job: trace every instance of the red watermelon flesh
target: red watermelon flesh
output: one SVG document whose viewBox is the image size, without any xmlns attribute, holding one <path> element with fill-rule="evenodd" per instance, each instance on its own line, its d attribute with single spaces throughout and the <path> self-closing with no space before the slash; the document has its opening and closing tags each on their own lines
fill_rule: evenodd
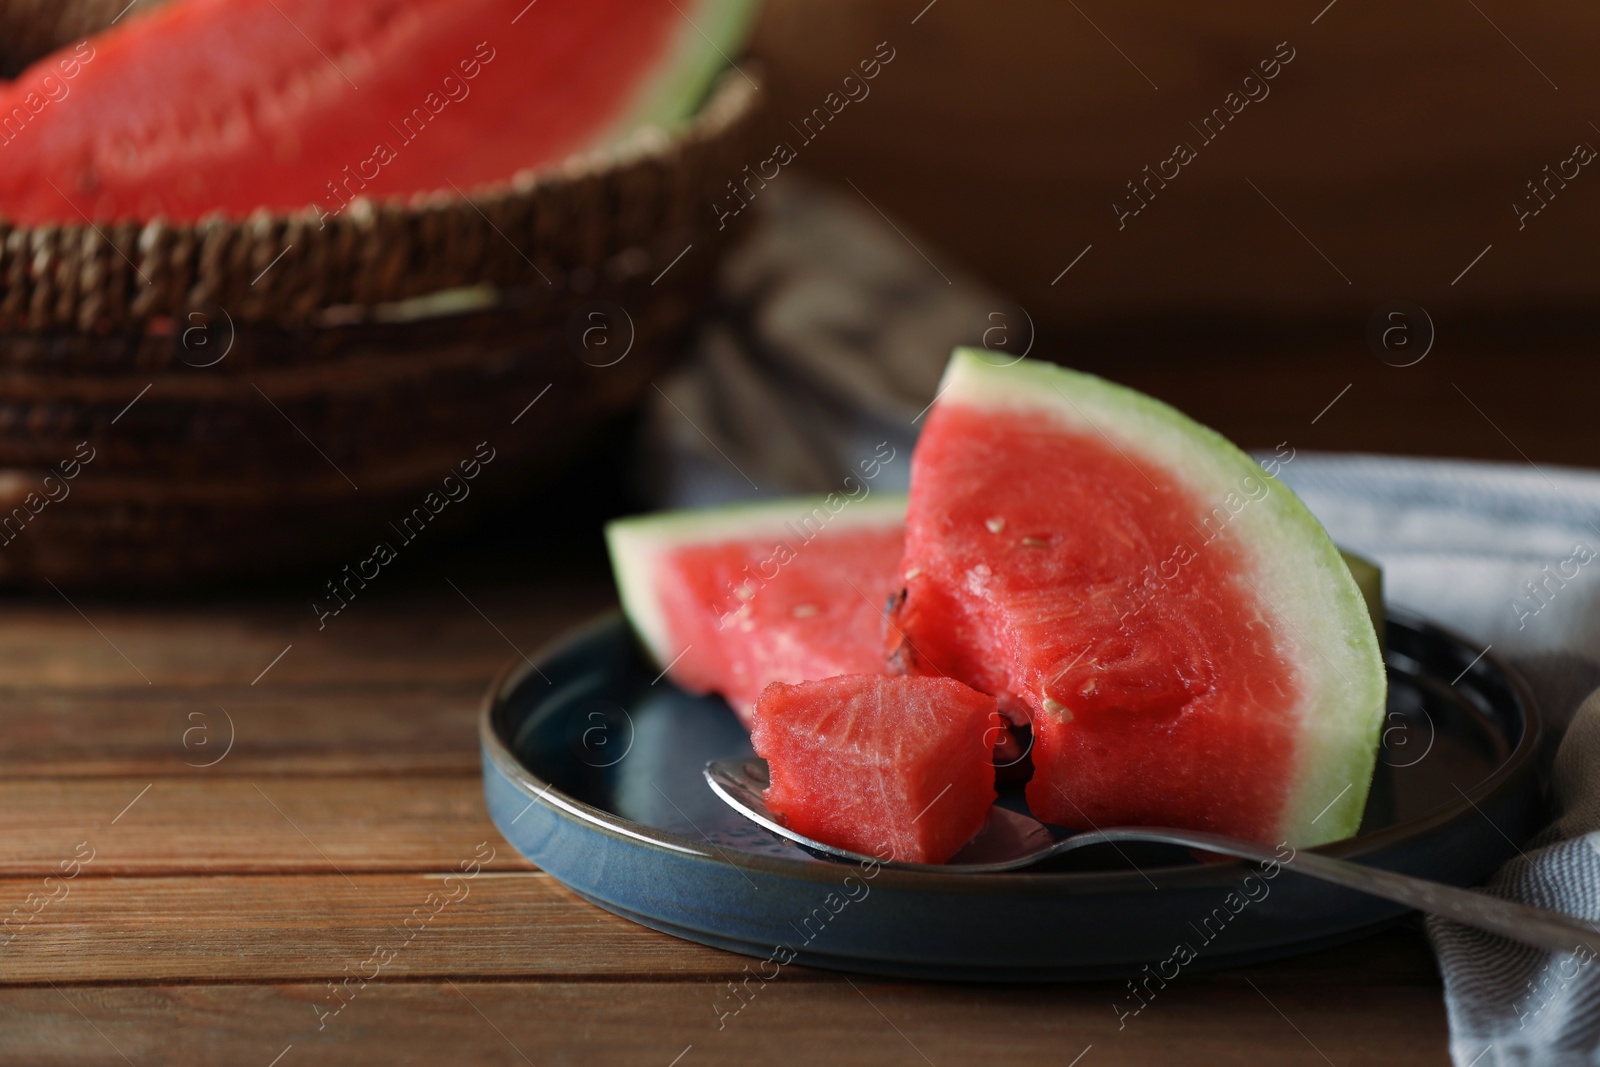
<svg viewBox="0 0 1600 1067">
<path fill-rule="evenodd" d="M 977 354 L 957 352 L 914 454 L 903 596 L 893 614 L 892 654 L 902 669 L 959 678 L 1032 720 L 1034 739 L 1028 806 L 1042 820 L 1075 827 L 1136 824 L 1200 828 L 1273 843 L 1313 844 L 1353 834 L 1365 802 L 1383 709 L 1383 668 L 1363 599 L 1330 541 L 1294 496 L 1221 438 L 1153 400 L 1097 379 L 1029 361 L 1002 369 Z"/>
<path fill-rule="evenodd" d="M 788 827 L 824 843 L 899 862 L 943 864 L 978 832 L 996 798 L 991 752 L 999 720 L 995 700 L 951 679 L 932 677 L 854 675 L 792 685 L 774 684 L 763 692 L 757 704 L 752 738 L 756 752 L 768 761 L 771 783 L 764 800 Z"/>
<path fill-rule="evenodd" d="M 20 224 L 155 217 L 192 220 L 215 210 L 238 217 L 260 208 L 293 211 L 315 204 L 324 217 L 338 214 L 358 195 L 372 198 L 483 185 L 604 142 L 643 122 L 670 122 L 687 114 L 743 30 L 752 0 L 651 0 L 340 0 L 174 0 L 145 14 L 134 13 L 103 34 L 40 61 L 0 91 L 0 215 Z"/>
<path fill-rule="evenodd" d="M 837 495 L 655 514 L 611 523 L 606 532 L 625 611 L 657 662 L 677 684 L 692 691 L 720 693 L 747 724 L 757 698 L 772 682 L 799 682 L 841 675 L 885 673 L 885 613 L 903 551 L 905 496 L 873 496 L 853 501 Z"/>
</svg>

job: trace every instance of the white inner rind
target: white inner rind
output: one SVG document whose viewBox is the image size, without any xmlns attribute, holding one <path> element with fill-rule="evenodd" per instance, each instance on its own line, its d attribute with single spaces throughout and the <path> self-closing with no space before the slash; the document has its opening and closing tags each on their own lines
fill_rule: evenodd
<svg viewBox="0 0 1600 1067">
<path fill-rule="evenodd" d="M 664 512 L 614 521 L 606 526 L 607 544 L 624 611 L 659 667 L 664 667 L 683 645 L 671 640 L 659 593 L 659 573 L 664 556 L 687 546 L 753 542 L 759 539 L 790 540 L 795 536 L 791 528 L 820 508 L 830 515 L 819 537 L 826 539 L 838 531 L 867 528 L 891 528 L 903 525 L 907 502 L 904 494 L 872 494 L 857 500 L 839 496 L 848 502 L 836 511 L 826 508 L 827 496 L 797 497 L 725 506 Z"/>
<path fill-rule="evenodd" d="M 1291 794 L 1278 827 L 1280 838 L 1299 848 L 1352 836 L 1359 826 L 1371 781 L 1385 705 L 1386 681 L 1382 658 L 1363 595 L 1325 530 L 1296 496 L 1226 439 L 1155 399 L 1090 375 L 1027 359 L 1007 366 L 989 362 L 990 353 L 957 349 L 940 384 L 940 404 L 957 404 L 989 411 L 1046 412 L 1067 430 L 1105 439 L 1131 460 L 1165 473 L 1208 508 L 1222 507 L 1229 516 L 1223 533 L 1241 554 L 1246 570 L 1235 579 L 1248 602 L 1255 603 L 1294 672 L 1300 698 L 1290 712 L 1299 725 Z M 1224 506 L 1229 494 L 1248 495 L 1241 483 L 1249 476 L 1269 490 L 1233 514 Z"/>
</svg>

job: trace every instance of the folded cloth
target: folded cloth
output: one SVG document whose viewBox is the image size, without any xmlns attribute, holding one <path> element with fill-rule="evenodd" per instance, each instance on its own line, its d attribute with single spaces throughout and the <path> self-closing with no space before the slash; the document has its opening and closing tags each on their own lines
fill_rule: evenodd
<svg viewBox="0 0 1600 1067">
<path fill-rule="evenodd" d="M 855 202 L 795 181 L 768 189 L 765 218 L 747 245 L 728 259 L 722 280 L 722 311 L 708 324 L 691 359 L 655 396 L 641 468 L 658 504 L 680 506 L 771 494 L 832 491 L 881 440 L 894 446 L 899 461 L 886 466 L 876 488 L 905 487 L 911 446 L 952 345 L 1000 342 L 1020 353 L 1026 313 L 969 280 L 932 271 L 916 244 Z M 1490 880 L 1485 891 L 1600 922 L 1600 576 L 1600 474 L 1531 465 L 1296 453 L 1279 447 L 1270 468 L 1300 495 L 1338 542 L 1382 564 L 1388 603 L 1438 621 L 1511 661 L 1531 683 L 1550 728 L 1554 822 Z M 1600 969 L 1585 952 L 1546 953 L 1438 919 L 1427 924 L 1443 972 L 1453 1057 L 1458 1067 L 1536 1064 L 1600 1066 Z"/>
<path fill-rule="evenodd" d="M 1600 922 L 1600 691 L 1600 475 L 1548 467 L 1356 456 L 1302 455 L 1283 467 L 1279 476 L 1298 492 L 1338 541 L 1382 563 L 1388 603 L 1440 621 L 1505 657 L 1529 679 L 1549 723 L 1555 750 L 1550 780 L 1555 820 L 1488 881 L 1486 892 Z M 1530 948 L 1447 921 L 1429 918 L 1428 927 L 1444 976 L 1453 1058 L 1458 1067 L 1600 1065 L 1600 971 L 1588 949 L 1556 954 Z"/>
</svg>

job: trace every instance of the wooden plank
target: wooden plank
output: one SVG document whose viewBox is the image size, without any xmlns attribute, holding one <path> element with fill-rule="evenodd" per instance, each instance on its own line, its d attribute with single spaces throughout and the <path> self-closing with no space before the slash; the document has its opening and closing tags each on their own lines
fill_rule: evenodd
<svg viewBox="0 0 1600 1067">
<path fill-rule="evenodd" d="M 311 604 L 328 600 L 320 582 L 338 575 L 331 567 L 324 578 L 303 577 L 295 599 L 232 607 L 215 604 L 155 606 L 45 596 L 9 601 L 0 612 L 0 686 L 93 687 L 334 684 L 364 681 L 486 684 L 505 662 L 534 653 L 579 622 L 614 605 L 614 596 L 602 579 L 544 584 L 535 592 L 470 581 L 454 592 L 439 574 L 364 592 L 320 629 Z"/>
<path fill-rule="evenodd" d="M 482 870 L 476 877 L 446 881 L 443 871 L 459 871 L 462 861 L 505 849 L 468 844 L 437 874 L 238 875 L 74 878 L 47 888 L 42 879 L 0 880 L 0 899 L 7 915 L 20 915 L 0 941 L 0 984 L 304 979 L 337 976 L 372 956 L 380 945 L 397 950 L 389 977 L 468 976 L 520 977 L 730 975 L 756 971 L 759 961 L 706 948 L 648 930 L 583 901 L 542 872 Z M 1437 990 L 1438 981 L 1419 936 L 1401 931 L 1347 947 L 1257 968 L 1267 986 L 1399 984 Z M 1186 985 L 1224 980 L 1198 972 L 1185 977 Z"/>
<path fill-rule="evenodd" d="M 412 976 L 732 975 L 746 960 L 656 933 L 587 904 L 541 872 L 482 872 L 472 879 L 446 880 L 446 874 L 213 875 L 201 877 L 75 878 L 52 890 L 58 901 L 35 907 L 31 921 L 14 923 L 9 945 L 0 949 L 0 984 L 309 979 L 337 978 L 387 948 L 395 955 L 383 974 L 397 979 Z M 34 893 L 46 893 L 41 879 L 0 881 L 0 898 L 10 915 Z M 464 842 L 440 871 L 452 871 L 478 853 L 474 842 Z"/>
<path fill-rule="evenodd" d="M 148 687 L 79 690 L 12 687 L 0 691 L 7 745 L 0 749 L 0 780 L 34 777 L 93 776 L 167 777 L 374 774 L 475 774 L 479 765 L 476 716 L 487 686 L 481 682 L 335 685 Z"/>
<path fill-rule="evenodd" d="M 1444 1011 L 1438 993 L 1406 987 L 1255 989 L 1238 978 L 1228 985 L 1175 986 L 1120 1030 L 1112 1005 L 1116 990 L 1101 986 L 994 988 L 863 979 L 798 982 L 782 973 L 731 1016 L 728 985 L 708 980 L 677 983 L 427 982 L 376 981 L 340 1000 L 323 984 L 5 989 L 0 992 L 0 1064 L 33 1067 L 87 1063 L 217 1062 L 256 1065 L 438 1063 L 541 1064 L 625 1063 L 689 1067 L 759 1063 L 899 1064 L 1033 1063 L 1098 1067 L 1138 1064 L 1366 1064 L 1446 1064 Z"/>
<path fill-rule="evenodd" d="M 477 775 L 450 778 L 170 779 L 33 779 L 0 783 L 0 876 L 45 876 L 85 841 L 94 853 L 83 877 L 181 872 L 330 872 L 451 870 L 485 840 L 498 850 L 492 867 L 521 870 L 528 867 L 501 838 L 487 815 Z"/>
</svg>

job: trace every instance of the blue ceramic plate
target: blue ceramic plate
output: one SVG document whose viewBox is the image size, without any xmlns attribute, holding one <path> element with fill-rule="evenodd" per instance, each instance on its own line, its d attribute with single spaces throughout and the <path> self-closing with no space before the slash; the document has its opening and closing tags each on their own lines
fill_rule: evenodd
<svg viewBox="0 0 1600 1067">
<path fill-rule="evenodd" d="M 1201 863 L 1167 846 L 1093 847 L 1027 872 L 985 875 L 868 868 L 818 858 L 744 820 L 715 797 L 700 774 L 707 760 L 751 754 L 748 735 L 723 701 L 684 694 L 645 659 L 620 615 L 600 620 L 532 663 L 519 664 L 492 687 L 480 723 L 487 804 L 500 832 L 531 861 L 587 899 L 608 910 L 667 933 L 781 964 L 791 962 L 883 975 L 975 980 L 1029 981 L 1118 977 L 1152 969 L 1221 967 L 1285 956 L 1357 937 L 1405 913 L 1396 905 L 1280 871 L 1270 880 L 1242 862 Z M 1491 656 L 1420 620 L 1391 616 L 1388 626 L 1389 719 L 1361 834 L 1322 852 L 1456 884 L 1474 884 L 1500 865 L 1537 826 L 1542 811 L 1533 773 L 1540 721 L 1525 687 Z"/>
</svg>

